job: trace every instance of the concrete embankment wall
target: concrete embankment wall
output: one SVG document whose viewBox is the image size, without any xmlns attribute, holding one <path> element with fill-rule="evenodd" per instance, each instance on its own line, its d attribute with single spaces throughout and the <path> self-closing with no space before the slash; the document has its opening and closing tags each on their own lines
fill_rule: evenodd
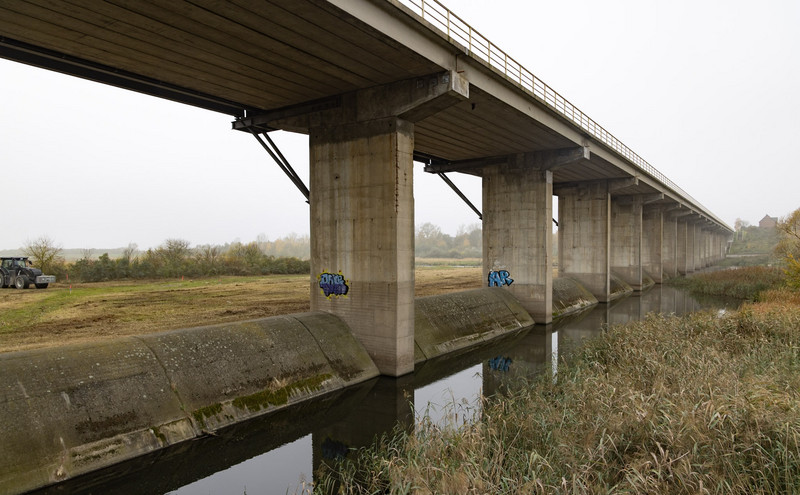
<svg viewBox="0 0 800 495">
<path fill-rule="evenodd" d="M 505 334 L 532 326 L 535 322 L 510 292 L 501 288 L 483 288 L 466 291 L 419 298 L 415 299 L 415 362 L 420 362 L 474 346 Z"/>
<path fill-rule="evenodd" d="M 559 318 L 571 314 L 593 305 L 598 304 L 597 298 L 577 281 L 573 279 L 565 277 L 553 278 L 553 318 Z"/>
<path fill-rule="evenodd" d="M 340 319 L 326 313 L 309 313 L 173 331 L 105 342 L 0 354 L 0 493 L 20 493 L 138 456 L 304 400 L 378 376 L 378 371 L 364 349 Z"/>
<path fill-rule="evenodd" d="M 44 486 L 213 432 L 259 415 L 376 377 L 380 372 L 348 327 L 337 317 L 327 313 L 315 312 L 121 338 L 110 341 L 0 354 L 0 494 L 19 493 Z M 415 362 L 419 362 L 468 349 L 495 338 L 531 327 L 535 321 L 510 292 L 501 288 L 487 288 L 421 298 L 415 300 Z M 585 289 L 570 279 L 555 279 L 553 308 L 564 314 L 598 302 Z"/>
</svg>

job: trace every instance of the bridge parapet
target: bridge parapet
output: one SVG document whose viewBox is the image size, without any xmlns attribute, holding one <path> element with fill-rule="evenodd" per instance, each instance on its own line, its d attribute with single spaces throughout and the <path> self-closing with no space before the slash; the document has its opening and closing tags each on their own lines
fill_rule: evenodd
<svg viewBox="0 0 800 495">
<path fill-rule="evenodd" d="M 614 151 L 620 156 L 713 218 L 719 225 L 727 227 L 725 223 L 711 213 L 683 189 L 595 121 L 500 48 L 446 7 L 436 0 L 387 0 L 391 3 L 416 15 L 421 22 L 459 48 L 468 56 L 501 75 L 507 80 L 523 90 L 540 103 Z"/>
</svg>

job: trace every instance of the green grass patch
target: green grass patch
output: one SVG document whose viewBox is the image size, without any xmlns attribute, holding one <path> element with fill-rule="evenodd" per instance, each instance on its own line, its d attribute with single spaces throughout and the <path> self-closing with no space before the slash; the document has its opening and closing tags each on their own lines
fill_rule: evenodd
<svg viewBox="0 0 800 495">
<path fill-rule="evenodd" d="M 416 258 L 415 261 L 416 268 L 437 267 L 435 268 L 460 267 L 478 267 L 482 266 L 482 258 Z"/>
</svg>

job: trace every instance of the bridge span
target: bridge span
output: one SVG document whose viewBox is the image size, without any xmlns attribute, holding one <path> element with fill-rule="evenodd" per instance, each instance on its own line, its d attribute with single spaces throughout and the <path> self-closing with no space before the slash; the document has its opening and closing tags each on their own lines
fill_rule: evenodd
<svg viewBox="0 0 800 495">
<path fill-rule="evenodd" d="M 339 315 L 353 330 L 384 374 L 399 376 L 414 370 L 414 229 L 413 160 L 424 161 L 426 173 L 469 173 L 483 178 L 483 268 L 487 283 L 513 292 L 539 324 L 552 321 L 552 197 L 558 195 L 559 272 L 579 280 L 602 302 L 610 300 L 612 273 L 639 290 L 648 274 L 654 281 L 699 269 L 724 257 L 730 227 L 572 104 L 435 0 L 176 0 L 168 1 L 10 0 L 0 3 L 0 57 L 177 101 L 234 116 L 233 129 L 261 134 L 280 129 L 308 134 L 310 147 L 311 307 Z"/>
</svg>

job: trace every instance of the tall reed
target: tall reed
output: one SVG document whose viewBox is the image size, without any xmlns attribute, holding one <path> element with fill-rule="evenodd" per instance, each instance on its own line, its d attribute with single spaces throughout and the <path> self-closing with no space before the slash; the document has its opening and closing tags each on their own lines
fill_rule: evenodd
<svg viewBox="0 0 800 495">
<path fill-rule="evenodd" d="M 412 432 L 401 432 L 328 471 L 315 488 L 319 494 L 336 485 L 340 493 L 800 493 L 800 306 L 785 301 L 792 293 L 769 293 L 770 302 L 744 305 L 739 311 L 720 316 L 715 313 L 697 313 L 682 317 L 651 315 L 645 320 L 614 328 L 585 345 L 571 364 L 560 366 L 556 381 L 548 375 L 512 388 L 504 395 L 484 399 L 481 417 L 458 426 L 444 427 L 423 419 Z"/>
</svg>

